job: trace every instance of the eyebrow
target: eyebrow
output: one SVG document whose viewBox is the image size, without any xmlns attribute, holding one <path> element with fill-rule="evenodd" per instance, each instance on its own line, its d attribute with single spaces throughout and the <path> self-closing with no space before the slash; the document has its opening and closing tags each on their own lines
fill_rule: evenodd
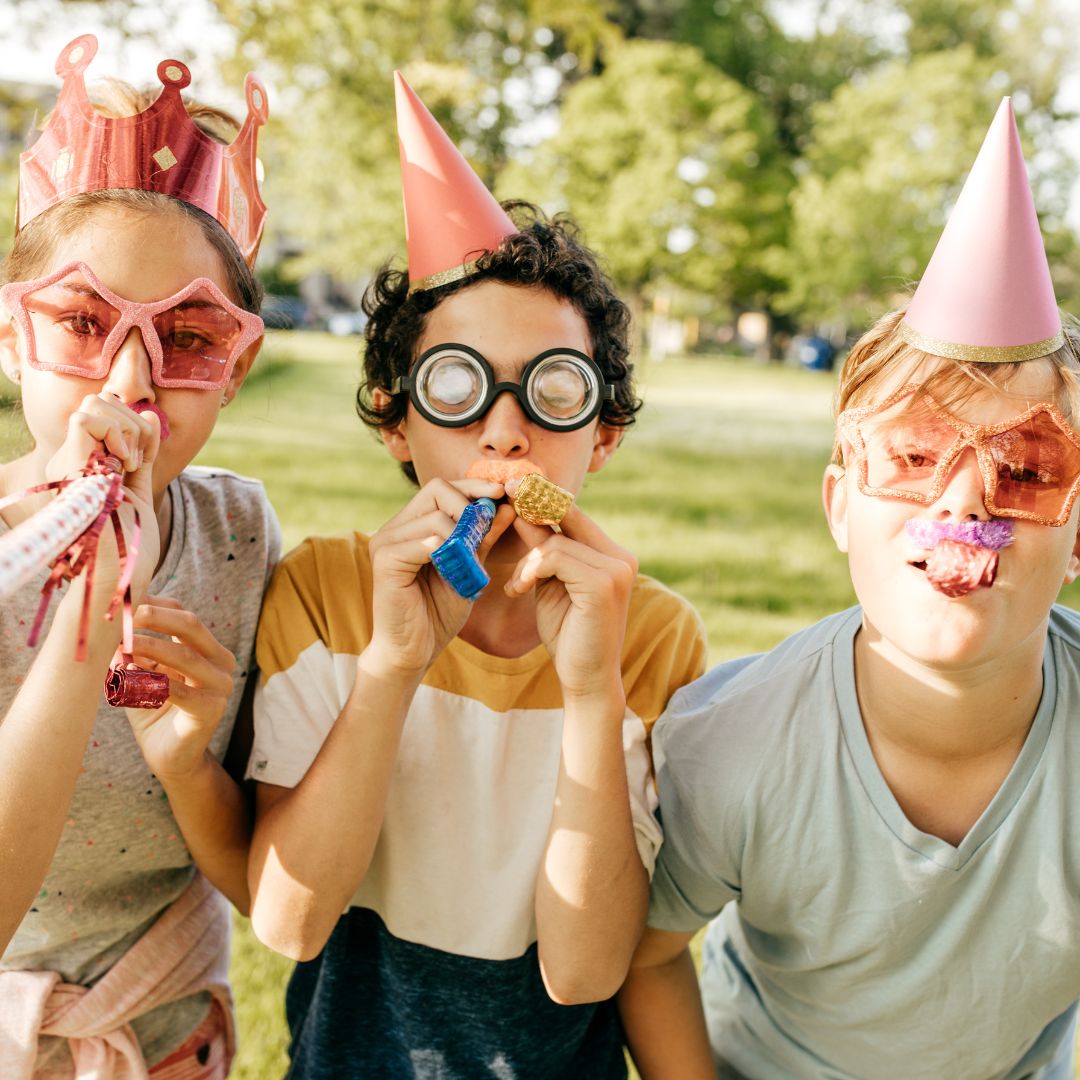
<svg viewBox="0 0 1080 1080">
<path fill-rule="evenodd" d="M 89 284 L 76 282 L 64 282 L 60 286 L 64 292 L 99 300 L 105 303 L 111 303 Z M 192 309 L 211 310 L 225 314 L 225 309 L 219 304 L 212 300 L 190 298 L 176 304 L 171 310 L 183 310 Z M 120 298 L 130 303 L 139 303 L 125 298 Z M 141 306 L 148 306 L 156 302 L 152 301 Z"/>
</svg>

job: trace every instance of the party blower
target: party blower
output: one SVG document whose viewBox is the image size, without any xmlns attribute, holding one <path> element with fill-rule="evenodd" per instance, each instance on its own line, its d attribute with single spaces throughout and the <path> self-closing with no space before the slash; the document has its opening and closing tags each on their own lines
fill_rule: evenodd
<svg viewBox="0 0 1080 1080">
<path fill-rule="evenodd" d="M 64 582 L 87 575 L 75 660 L 85 661 L 90 602 L 99 541 L 107 523 L 112 525 L 122 566 L 116 589 L 105 618 L 114 619 L 118 607 L 122 607 L 122 661 L 110 669 L 105 682 L 105 699 L 113 707 L 158 708 L 169 698 L 169 676 L 136 668 L 132 663 L 133 641 L 132 602 L 130 588 L 139 548 L 140 524 L 137 509 L 131 538 L 125 538 L 117 510 L 122 503 L 130 500 L 123 488 L 122 464 L 114 457 L 94 452 L 78 476 L 35 486 L 0 500 L 0 509 L 39 492 L 57 491 L 55 500 L 0 538 L 0 597 L 9 595 L 46 569 L 50 570 L 26 644 L 35 647 L 53 594 Z"/>
</svg>

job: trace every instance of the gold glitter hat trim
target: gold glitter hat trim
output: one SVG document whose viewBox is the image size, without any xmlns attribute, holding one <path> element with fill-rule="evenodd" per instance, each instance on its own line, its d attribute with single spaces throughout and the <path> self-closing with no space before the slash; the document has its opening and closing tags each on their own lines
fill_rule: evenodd
<svg viewBox="0 0 1080 1080">
<path fill-rule="evenodd" d="M 410 284 L 409 293 L 431 289 L 461 280 L 476 272 L 479 259 L 473 259 L 461 265 L 429 275 Z"/>
<path fill-rule="evenodd" d="M 923 351 L 934 355 L 957 360 L 982 363 L 1002 363 L 1019 362 L 1039 358 L 1060 349 L 1065 343 L 1064 332 L 1060 331 L 1053 336 L 1034 343 L 1014 346 L 980 346 L 951 342 L 922 335 L 905 322 L 901 322 L 899 332 L 901 340 Z"/>
</svg>

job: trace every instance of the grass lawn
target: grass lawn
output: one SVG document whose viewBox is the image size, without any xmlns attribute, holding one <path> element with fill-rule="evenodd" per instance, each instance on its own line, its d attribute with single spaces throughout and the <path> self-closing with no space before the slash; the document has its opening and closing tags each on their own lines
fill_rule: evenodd
<svg viewBox="0 0 1080 1080">
<path fill-rule="evenodd" d="M 616 538 L 636 552 L 643 570 L 677 589 L 694 602 L 707 623 L 712 661 L 769 648 L 793 631 L 854 601 L 843 558 L 833 547 L 820 510 L 820 476 L 830 452 L 832 376 L 715 358 L 653 364 L 640 373 L 646 409 L 607 470 L 590 478 L 579 503 Z M 272 334 L 247 387 L 222 416 L 211 442 L 199 459 L 263 478 L 281 519 L 288 548 L 310 533 L 376 529 L 409 497 L 411 489 L 377 441 L 357 420 L 352 404 L 358 375 L 357 340 L 307 334 Z M 234 1076 L 241 1080 L 271 1080 L 284 1072 L 283 989 L 290 965 L 255 942 L 244 920 L 236 919 L 233 978 L 239 1008 L 242 1045 Z M 0 453 L 10 456 L 21 441 L 17 422 L 0 414 Z M 1062 595 L 1074 607 L 1080 596 L 1075 586 Z"/>
</svg>

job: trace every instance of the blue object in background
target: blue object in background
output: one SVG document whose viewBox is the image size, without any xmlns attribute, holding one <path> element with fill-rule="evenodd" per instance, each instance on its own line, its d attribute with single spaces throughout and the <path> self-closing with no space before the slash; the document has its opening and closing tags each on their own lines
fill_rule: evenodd
<svg viewBox="0 0 1080 1080">
<path fill-rule="evenodd" d="M 481 498 L 466 507 L 451 534 L 431 555 L 431 561 L 442 578 L 463 598 L 473 600 L 489 582 L 489 577 L 477 560 L 475 553 L 491 526 L 496 510 L 495 504 L 491 499 Z"/>
<path fill-rule="evenodd" d="M 831 342 L 824 338 L 816 335 L 796 337 L 793 342 L 795 353 L 799 363 L 806 369 L 828 371 L 832 368 L 836 353 L 836 349 Z"/>
</svg>

